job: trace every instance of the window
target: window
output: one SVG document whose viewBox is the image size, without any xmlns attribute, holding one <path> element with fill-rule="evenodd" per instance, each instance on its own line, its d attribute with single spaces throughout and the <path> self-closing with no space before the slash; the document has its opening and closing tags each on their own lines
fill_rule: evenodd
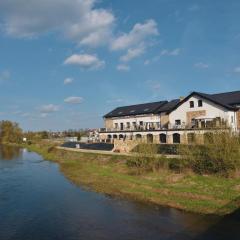
<svg viewBox="0 0 240 240">
<path fill-rule="evenodd" d="M 134 113 L 135 111 L 136 110 L 131 110 L 130 113 Z"/>
<path fill-rule="evenodd" d="M 234 117 L 232 115 L 231 117 L 231 123 L 235 122 L 234 121 Z"/>
<path fill-rule="evenodd" d="M 203 105 L 203 104 L 202 100 L 198 100 L 198 107 L 202 107 Z"/>
<path fill-rule="evenodd" d="M 130 127 L 130 122 L 128 122 L 126 123 L 128 130 Z"/>
<path fill-rule="evenodd" d="M 139 124 L 141 126 L 143 126 L 143 121 L 140 121 Z"/>
<path fill-rule="evenodd" d="M 190 101 L 189 104 L 190 102 L 190 108 L 194 108 L 194 101 Z"/>
<path fill-rule="evenodd" d="M 175 120 L 175 125 L 181 125 L 181 120 L 177 119 L 179 120 Z"/>
<path fill-rule="evenodd" d="M 147 109 L 144 109 L 144 112 L 149 111 L 149 108 L 145 108 Z"/>
<path fill-rule="evenodd" d="M 115 129 L 118 129 L 118 123 L 115 123 Z"/>
</svg>

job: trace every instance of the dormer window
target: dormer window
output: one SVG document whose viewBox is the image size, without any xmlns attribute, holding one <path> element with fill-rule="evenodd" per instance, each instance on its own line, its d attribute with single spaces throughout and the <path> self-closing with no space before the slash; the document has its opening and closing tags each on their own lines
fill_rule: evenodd
<svg viewBox="0 0 240 240">
<path fill-rule="evenodd" d="M 144 109 L 144 112 L 149 111 L 149 108 L 145 108 L 147 109 Z"/>
<path fill-rule="evenodd" d="M 134 113 L 135 111 L 136 110 L 131 110 L 130 113 Z"/>
<path fill-rule="evenodd" d="M 190 101 L 189 104 L 190 104 L 190 108 L 194 108 L 194 101 Z"/>
<path fill-rule="evenodd" d="M 118 112 L 118 114 L 122 114 L 122 112 Z"/>
</svg>

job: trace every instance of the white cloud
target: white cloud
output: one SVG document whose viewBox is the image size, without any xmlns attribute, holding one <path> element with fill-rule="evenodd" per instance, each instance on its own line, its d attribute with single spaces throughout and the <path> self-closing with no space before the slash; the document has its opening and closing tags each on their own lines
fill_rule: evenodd
<svg viewBox="0 0 240 240">
<path fill-rule="evenodd" d="M 46 113 L 41 113 L 40 116 L 41 118 L 45 118 L 49 115 Z"/>
<path fill-rule="evenodd" d="M 0 82 L 3 82 L 9 80 L 11 76 L 11 74 L 9 70 L 4 70 L 0 72 Z"/>
<path fill-rule="evenodd" d="M 209 68 L 209 65 L 205 63 L 201 62 L 197 63 L 196 63 L 193 65 L 197 68 L 201 69 L 205 69 Z"/>
<path fill-rule="evenodd" d="M 144 65 L 146 65 L 146 66 L 150 64 L 151 61 L 148 59 L 144 61 Z"/>
<path fill-rule="evenodd" d="M 73 54 L 73 55 L 66 59 L 64 63 L 64 64 L 69 65 L 77 65 L 83 68 L 93 69 L 97 69 L 105 66 L 105 62 L 99 59 L 96 55 L 84 54 Z"/>
<path fill-rule="evenodd" d="M 127 65 L 123 64 L 119 64 L 117 67 L 117 70 L 120 71 L 125 71 L 126 72 L 130 70 L 130 67 Z"/>
<path fill-rule="evenodd" d="M 234 70 L 235 73 L 240 73 L 240 67 L 235 67 Z"/>
<path fill-rule="evenodd" d="M 69 97 L 65 99 L 64 100 L 65 103 L 74 104 L 79 104 L 83 102 L 83 98 L 81 97 L 77 97 L 71 96 L 73 97 Z"/>
<path fill-rule="evenodd" d="M 159 90 L 161 88 L 161 84 L 159 83 L 155 83 L 152 85 L 152 89 L 155 90 Z"/>
<path fill-rule="evenodd" d="M 124 33 L 122 34 L 118 37 L 114 39 L 113 40 L 111 44 L 111 49 L 114 50 L 124 50 L 130 48 L 146 41 L 146 39 L 152 36 L 156 36 L 160 33 L 158 33 L 157 24 L 154 20 L 151 19 L 146 21 L 143 24 L 139 23 L 135 24 L 132 30 L 128 33 Z"/>
<path fill-rule="evenodd" d="M 65 79 L 64 80 L 64 85 L 67 85 L 73 83 L 73 79 L 71 78 L 67 78 Z"/>
<path fill-rule="evenodd" d="M 47 104 L 49 105 L 44 105 L 40 107 L 40 109 L 41 113 L 45 113 L 46 114 L 55 112 L 59 111 L 59 106 L 52 104 Z"/>
<path fill-rule="evenodd" d="M 167 56 L 178 56 L 180 53 L 181 49 L 179 48 L 177 48 L 172 50 L 164 49 L 162 50 L 161 53 L 162 56 L 166 55 Z"/>
<path fill-rule="evenodd" d="M 191 6 L 187 9 L 190 11 L 194 12 L 199 10 L 200 8 L 200 6 L 196 4 Z"/>
<path fill-rule="evenodd" d="M 33 0 L 6 0 L 0 2 L 0 13 L 3 30 L 9 35 L 16 37 L 32 38 L 42 34 L 54 31 L 60 32 L 64 34 L 64 36 L 73 40 L 80 44 L 91 46 L 97 46 L 103 44 L 105 44 L 111 35 L 112 30 L 115 18 L 111 11 L 104 9 L 95 8 L 96 0 L 43 0 L 39 1 Z"/>
<path fill-rule="evenodd" d="M 128 49 L 127 53 L 124 55 L 120 57 L 120 60 L 124 62 L 127 62 L 142 55 L 145 51 L 145 47 L 142 45 L 135 48 L 132 48 Z"/>
<path fill-rule="evenodd" d="M 107 103 L 121 103 L 125 101 L 125 100 L 121 98 L 119 98 L 115 99 L 107 100 Z"/>
</svg>

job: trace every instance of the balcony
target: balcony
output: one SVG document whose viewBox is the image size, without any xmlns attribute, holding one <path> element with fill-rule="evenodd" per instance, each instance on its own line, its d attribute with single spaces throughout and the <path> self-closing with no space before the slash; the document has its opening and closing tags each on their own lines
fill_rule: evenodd
<svg viewBox="0 0 240 240">
<path fill-rule="evenodd" d="M 143 123 L 142 125 L 136 124 L 138 125 L 132 125 L 128 126 L 124 125 L 120 128 L 121 127 L 111 128 L 102 128 L 98 130 L 101 132 L 130 132 L 153 131 L 180 130 L 187 130 L 192 129 L 196 130 L 207 129 L 212 129 L 227 128 L 228 126 L 227 122 L 224 120 L 220 118 L 200 118 L 196 119 L 193 119 L 191 123 L 187 124 L 183 123 L 179 124 L 166 124 L 165 126 L 161 126 L 160 123 Z"/>
<path fill-rule="evenodd" d="M 119 128 L 102 128 L 101 127 L 100 132 L 126 132 L 143 131 L 154 131 L 161 130 L 165 130 L 167 129 L 159 126 L 151 126 L 141 125 L 137 125 L 135 126 L 131 126 L 129 127 L 125 126 L 121 128 L 117 127 Z"/>
</svg>

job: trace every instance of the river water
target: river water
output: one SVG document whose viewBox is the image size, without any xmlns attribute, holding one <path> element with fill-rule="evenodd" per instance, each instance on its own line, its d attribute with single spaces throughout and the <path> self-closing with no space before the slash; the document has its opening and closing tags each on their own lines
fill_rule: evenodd
<svg viewBox="0 0 240 240">
<path fill-rule="evenodd" d="M 170 239 L 173 240 L 202 239 L 206 240 L 223 239 L 229 240 L 236 239 L 240 239 L 240 213 L 238 211 L 233 214 L 223 218 L 211 216 L 203 216 L 196 214 L 191 214 L 165 207 L 160 208 L 128 201 L 121 200 L 92 192 L 76 186 L 66 179 L 60 171 L 57 164 L 44 160 L 37 154 L 23 149 L 8 147 L 0 147 L 0 240 L 89 240 L 94 239 L 115 240 L 139 240 L 143 239 L 152 240 Z"/>
</svg>

